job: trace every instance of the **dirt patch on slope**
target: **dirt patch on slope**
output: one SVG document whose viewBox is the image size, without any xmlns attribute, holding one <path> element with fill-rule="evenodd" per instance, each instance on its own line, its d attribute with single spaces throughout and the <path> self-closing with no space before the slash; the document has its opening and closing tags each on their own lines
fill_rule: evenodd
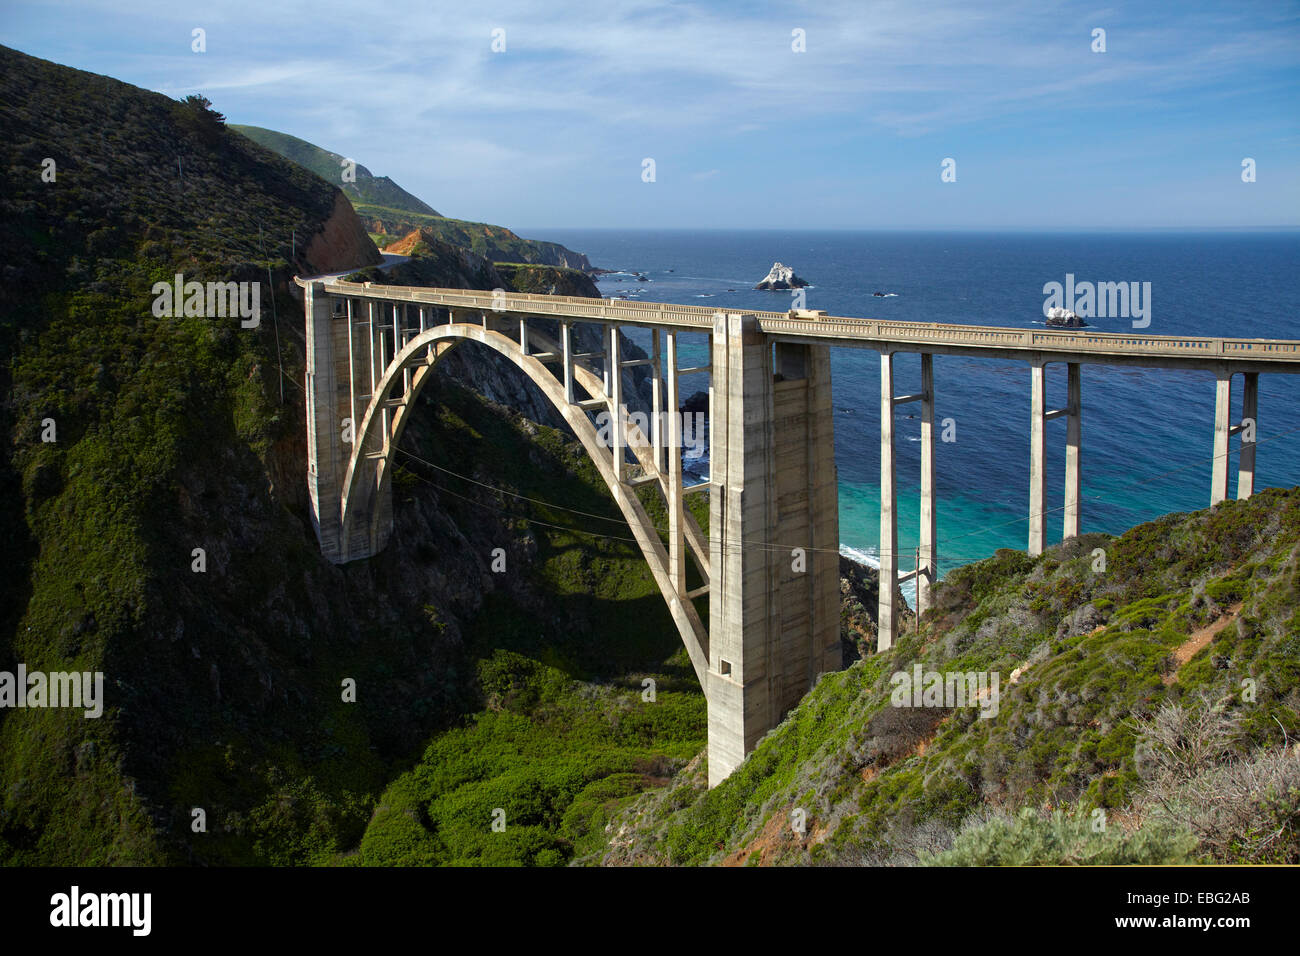
<svg viewBox="0 0 1300 956">
<path fill-rule="evenodd" d="M 1195 632 L 1173 652 L 1175 667 L 1161 679 L 1167 686 L 1177 681 L 1179 671 L 1193 656 L 1210 643 L 1215 636 L 1236 619 L 1243 605 L 1239 603 L 1230 608 L 1228 612 L 1207 626 Z"/>
<path fill-rule="evenodd" d="M 755 853 L 759 854 L 758 866 L 772 865 L 768 858 L 774 857 L 794 842 L 805 846 L 809 841 L 809 837 L 795 832 L 791 824 L 791 815 L 793 807 L 783 812 L 774 813 L 761 830 L 748 844 L 732 852 L 721 861 L 723 867 L 739 867 L 749 865 L 749 860 Z M 812 821 L 810 817 L 805 823 L 805 829 L 812 829 Z"/>
</svg>

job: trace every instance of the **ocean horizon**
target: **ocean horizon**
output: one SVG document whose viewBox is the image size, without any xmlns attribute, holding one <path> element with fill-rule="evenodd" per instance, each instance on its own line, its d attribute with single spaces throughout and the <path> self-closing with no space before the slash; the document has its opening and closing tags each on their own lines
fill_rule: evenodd
<svg viewBox="0 0 1300 956">
<path fill-rule="evenodd" d="M 583 252 L 596 268 L 623 271 L 597 277 L 602 295 L 745 310 L 782 310 L 792 307 L 791 293 L 752 290 L 777 260 L 808 281 L 803 307 L 851 317 L 1028 328 L 1045 326 L 1046 286 L 1109 282 L 1137 283 L 1146 315 L 1089 316 L 1089 327 L 1099 331 L 1135 331 L 1139 334 L 1295 338 L 1300 326 L 1291 309 L 1300 296 L 1300 229 L 1104 230 L 664 230 L 548 228 L 520 232 Z M 1116 534 L 1164 514 L 1195 510 L 1209 505 L 1215 390 L 1213 373 L 1084 364 L 1082 371 L 1081 531 Z M 949 419 L 951 442 L 936 441 L 939 574 L 1007 548 L 1025 549 L 1028 534 L 1030 374 L 1024 363 L 940 355 L 935 357 L 936 425 Z M 879 353 L 865 349 L 831 348 L 841 552 L 875 567 L 879 545 Z M 1256 489 L 1300 484 L 1300 448 L 1296 440 L 1300 385 L 1293 375 L 1260 375 Z M 904 571 L 917 544 L 919 515 L 919 411 L 905 406 L 898 410 L 899 543 Z M 1047 524 L 1049 544 L 1061 540 L 1065 422 L 1047 423 Z M 919 356 L 905 353 L 894 360 L 899 392 L 919 391 Z M 1065 367 L 1048 365 L 1048 406 L 1065 405 Z M 683 361 L 695 365 L 707 355 L 705 335 L 682 337 Z M 707 376 L 683 382 L 683 397 L 707 386 Z M 1240 419 L 1241 379 L 1234 378 L 1233 421 Z M 1230 464 L 1234 496 L 1238 443 L 1234 438 Z"/>
</svg>

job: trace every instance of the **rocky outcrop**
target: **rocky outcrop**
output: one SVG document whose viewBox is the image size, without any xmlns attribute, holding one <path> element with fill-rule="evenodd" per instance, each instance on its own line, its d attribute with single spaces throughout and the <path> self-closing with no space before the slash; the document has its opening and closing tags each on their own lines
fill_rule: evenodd
<svg viewBox="0 0 1300 956">
<path fill-rule="evenodd" d="M 1046 324 L 1051 327 L 1082 328 L 1088 325 L 1083 319 L 1074 312 L 1060 307 L 1054 307 L 1048 311 L 1046 318 Z"/>
<path fill-rule="evenodd" d="M 681 411 L 689 413 L 703 413 L 707 414 L 709 410 L 709 394 L 704 391 L 696 391 L 685 400 L 681 405 Z"/>
<path fill-rule="evenodd" d="M 511 263 L 496 263 L 495 267 L 507 284 L 507 288 L 523 293 L 600 298 L 600 291 L 588 274 L 580 270 L 547 265 L 530 265 Z"/>
<path fill-rule="evenodd" d="M 875 651 L 878 630 L 877 623 L 879 600 L 879 571 L 840 555 L 841 631 L 842 662 L 845 668 L 854 661 L 867 657 Z M 897 611 L 904 633 L 914 627 L 915 615 L 899 589 L 897 596 Z"/>
<path fill-rule="evenodd" d="M 307 274 L 321 274 L 351 268 L 359 268 L 380 263 L 382 258 L 346 196 L 341 191 L 336 194 L 332 213 L 309 242 L 303 258 Z"/>
<path fill-rule="evenodd" d="M 409 232 L 397 240 L 383 247 L 382 252 L 386 254 L 407 255 L 412 255 L 416 253 L 420 246 L 428 241 L 419 228 Z M 375 223 L 368 223 L 369 228 L 374 228 Z M 376 232 L 382 231 L 376 228 Z"/>
<path fill-rule="evenodd" d="M 557 243 L 522 238 L 508 228 L 489 224 L 411 214 L 361 203 L 356 208 L 372 233 L 405 237 L 412 231 L 424 231 L 435 238 L 469 249 L 493 262 L 523 263 L 572 268 L 587 272 L 593 268 L 586 255 L 572 251 Z"/>
<path fill-rule="evenodd" d="M 770 290 L 774 291 L 805 287 L 810 283 L 796 275 L 792 267 L 786 266 L 780 262 L 775 262 L 767 276 L 754 287 L 757 290 Z"/>
</svg>

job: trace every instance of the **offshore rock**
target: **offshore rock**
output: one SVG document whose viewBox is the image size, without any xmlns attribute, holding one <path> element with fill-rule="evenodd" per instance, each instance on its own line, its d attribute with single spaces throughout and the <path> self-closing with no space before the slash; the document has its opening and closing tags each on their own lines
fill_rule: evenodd
<svg viewBox="0 0 1300 956">
<path fill-rule="evenodd" d="M 765 279 L 759 282 L 754 288 L 758 290 L 782 290 L 805 287 L 809 285 L 807 281 L 796 275 L 793 268 L 776 261 Z"/>
<path fill-rule="evenodd" d="M 1046 315 L 1046 325 L 1053 327 L 1082 328 L 1088 325 L 1083 319 L 1074 312 L 1060 307 L 1053 307 Z"/>
</svg>

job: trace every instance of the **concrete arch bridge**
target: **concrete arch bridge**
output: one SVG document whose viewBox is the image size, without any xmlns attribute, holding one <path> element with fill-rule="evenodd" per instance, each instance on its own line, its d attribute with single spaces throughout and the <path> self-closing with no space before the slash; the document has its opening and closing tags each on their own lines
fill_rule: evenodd
<svg viewBox="0 0 1300 956">
<path fill-rule="evenodd" d="M 707 697 L 709 785 L 725 779 L 825 671 L 839 669 L 839 532 L 829 348 L 835 346 L 876 350 L 881 363 L 881 581 L 916 579 L 918 612 L 928 606 L 937 566 L 933 354 L 958 354 L 1024 361 L 1030 371 L 1029 553 L 1045 548 L 1045 422 L 1067 418 L 1064 536 L 1078 535 L 1082 430 L 1081 365 L 1094 364 L 1205 369 L 1217 377 L 1211 504 L 1228 497 L 1230 440 L 1242 433 L 1237 494 L 1246 498 L 1253 492 L 1259 373 L 1300 373 L 1300 341 L 1180 337 L 1049 329 L 1027 330 L 830 317 L 820 313 L 725 313 L 697 306 L 353 283 L 333 279 L 297 280 L 306 293 L 308 478 L 315 527 L 324 555 L 339 564 L 382 551 L 392 531 L 392 458 L 417 397 L 442 355 L 468 341 L 493 350 L 514 363 L 557 408 L 600 470 L 662 593 Z M 916 402 L 921 406 L 920 545 L 911 570 L 902 571 L 898 552 L 894 414 L 898 405 Z M 683 484 L 680 376 L 708 371 L 711 479 L 689 487 Z M 638 364 L 651 367 L 652 410 L 646 435 L 645 417 L 628 413 L 625 372 Z M 922 391 L 895 395 L 893 356 L 910 352 L 921 354 Z M 880 587 L 879 649 L 890 648 L 898 634 L 897 588 Z M 708 335 L 709 365 L 683 369 L 678 361 L 680 335 Z M 659 490 L 669 515 L 666 543 L 635 493 L 644 484 Z M 641 327 L 652 333 L 648 358 L 627 359 L 619 353 L 621 327 Z M 1066 365 L 1068 406 L 1046 409 L 1046 368 L 1053 363 Z M 709 534 L 706 538 L 684 504 L 687 494 L 709 494 Z M 600 327 L 601 349 L 577 352 L 573 327 L 583 322 Z M 1232 379 L 1243 375 L 1242 422 L 1230 421 Z M 687 590 L 687 561 L 694 563 L 703 585 Z M 555 338 L 540 329 L 537 316 L 555 320 Z M 707 623 L 695 604 L 708 594 Z"/>
</svg>

